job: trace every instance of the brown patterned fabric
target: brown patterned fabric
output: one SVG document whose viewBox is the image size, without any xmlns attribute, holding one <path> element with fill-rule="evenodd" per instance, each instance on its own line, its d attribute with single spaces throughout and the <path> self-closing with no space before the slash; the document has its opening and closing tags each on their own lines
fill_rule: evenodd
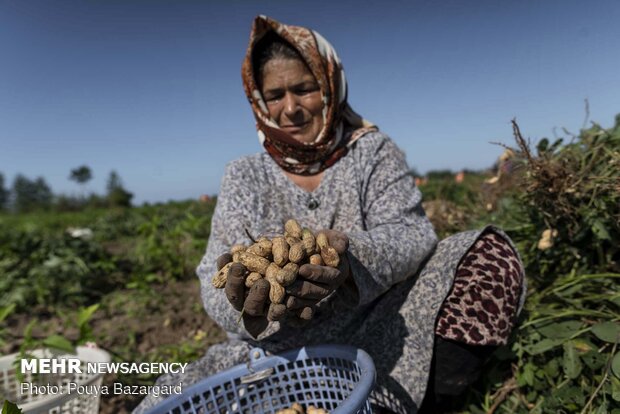
<svg viewBox="0 0 620 414">
<path fill-rule="evenodd" d="M 347 102 L 347 85 L 342 65 L 333 47 L 318 33 L 306 28 L 282 24 L 268 17 L 262 15 L 255 18 L 246 55 L 242 67 L 242 77 L 245 91 L 255 116 L 259 140 L 269 154 L 281 168 L 293 173 L 303 175 L 314 175 L 331 166 L 347 153 L 348 149 L 355 141 L 368 132 L 378 130 L 374 125 L 354 112 Z M 313 143 L 303 143 L 296 140 L 280 128 L 270 116 L 255 78 L 252 55 L 257 42 L 269 32 L 273 32 L 296 49 L 316 79 L 321 91 L 323 100 L 323 128 Z"/>
<path fill-rule="evenodd" d="M 505 239 L 493 232 L 485 232 L 475 243 L 458 266 L 452 289 L 441 308 L 435 332 L 438 336 L 472 345 L 499 345 L 506 344 L 517 315 L 524 271 L 517 255 Z"/>
</svg>

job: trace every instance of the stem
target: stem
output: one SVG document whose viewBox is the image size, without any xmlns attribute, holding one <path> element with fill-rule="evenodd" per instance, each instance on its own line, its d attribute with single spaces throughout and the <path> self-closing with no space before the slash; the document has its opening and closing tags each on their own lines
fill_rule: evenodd
<svg viewBox="0 0 620 414">
<path fill-rule="evenodd" d="M 554 315 L 539 318 L 528 322 L 521 325 L 521 329 L 544 321 L 562 318 L 568 316 L 591 316 L 608 317 L 611 319 L 615 319 L 617 316 L 613 314 L 609 314 L 604 312 L 598 311 L 568 311 Z"/>
<path fill-rule="evenodd" d="M 609 373 L 611 362 L 616 350 L 618 343 L 616 341 L 613 348 L 605 368 L 605 372 L 603 378 L 586 404 L 580 414 L 585 414 L 590 405 L 592 405 L 594 399 L 603 386 L 607 379 Z"/>
<path fill-rule="evenodd" d="M 245 307 L 246 306 L 244 306 L 241 311 L 239 316 L 237 320 L 237 326 L 239 326 L 242 320 L 243 314 L 244 316 Z"/>
</svg>

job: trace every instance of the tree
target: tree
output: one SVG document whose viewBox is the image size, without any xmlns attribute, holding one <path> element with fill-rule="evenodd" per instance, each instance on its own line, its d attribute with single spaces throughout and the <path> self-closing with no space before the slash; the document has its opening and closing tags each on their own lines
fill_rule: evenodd
<svg viewBox="0 0 620 414">
<path fill-rule="evenodd" d="M 90 168 L 85 165 L 76 168 L 72 170 L 69 178 L 74 181 L 81 185 L 89 181 L 92 177 L 92 172 Z"/>
<path fill-rule="evenodd" d="M 90 168 L 85 165 L 76 168 L 72 170 L 70 174 L 69 179 L 74 181 L 78 183 L 84 190 L 84 185 L 90 180 L 92 179 L 92 172 Z"/>
<path fill-rule="evenodd" d="M 108 201 L 112 206 L 127 207 L 131 207 L 131 199 L 133 198 L 133 194 L 125 190 L 123 186 L 122 181 L 119 175 L 113 170 L 110 174 L 107 183 L 107 195 Z"/>
<path fill-rule="evenodd" d="M 13 185 L 14 207 L 19 212 L 26 212 L 41 208 L 47 208 L 51 205 L 53 194 L 49 186 L 42 176 L 33 181 L 22 175 L 18 174 L 15 179 Z"/>
<path fill-rule="evenodd" d="M 4 176 L 1 172 L 0 175 L 0 210 L 1 210 L 5 209 L 8 202 L 8 200 L 10 192 L 5 188 L 4 180 Z"/>
</svg>

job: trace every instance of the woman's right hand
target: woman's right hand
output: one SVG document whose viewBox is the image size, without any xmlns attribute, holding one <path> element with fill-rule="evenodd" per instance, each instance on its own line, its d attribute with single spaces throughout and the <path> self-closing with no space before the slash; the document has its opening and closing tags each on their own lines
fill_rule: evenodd
<svg viewBox="0 0 620 414">
<path fill-rule="evenodd" d="M 242 316 L 245 328 L 252 336 L 257 337 L 268 325 L 267 315 L 269 292 L 270 287 L 269 282 L 263 279 L 259 280 L 248 290 L 245 285 L 245 278 L 246 268 L 240 263 L 233 263 L 230 268 L 227 277 L 225 292 L 227 298 L 235 310 L 243 312 Z"/>
</svg>

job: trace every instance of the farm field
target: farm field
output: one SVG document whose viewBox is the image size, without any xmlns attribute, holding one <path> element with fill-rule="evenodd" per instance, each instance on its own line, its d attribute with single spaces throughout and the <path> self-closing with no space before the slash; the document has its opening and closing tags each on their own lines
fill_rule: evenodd
<svg viewBox="0 0 620 414">
<path fill-rule="evenodd" d="M 595 125 L 576 136 L 554 141 L 543 139 L 534 146 L 522 140 L 515 124 L 516 146 L 506 152 L 491 170 L 476 172 L 433 172 L 418 178 L 427 213 L 441 237 L 487 224 L 499 225 L 513 238 L 525 263 L 529 287 L 524 313 L 509 345 L 498 350 L 486 366 L 483 377 L 462 400 L 453 402 L 453 413 L 544 413 L 549 412 L 620 413 L 620 269 L 620 115 L 611 129 Z M 111 353 L 115 361 L 186 362 L 199 358 L 209 346 L 224 339 L 224 334 L 203 311 L 195 269 L 206 247 L 215 199 L 125 208 L 100 208 L 69 212 L 1 213 L 0 218 L 0 354 L 26 351 L 43 345 L 66 348 L 92 341 Z M 103 396 L 101 413 L 129 413 L 140 399 Z M 131 375 L 114 377 L 110 375 L 103 380 L 108 384 L 118 380 L 129 385 L 151 384 L 156 377 Z"/>
</svg>

